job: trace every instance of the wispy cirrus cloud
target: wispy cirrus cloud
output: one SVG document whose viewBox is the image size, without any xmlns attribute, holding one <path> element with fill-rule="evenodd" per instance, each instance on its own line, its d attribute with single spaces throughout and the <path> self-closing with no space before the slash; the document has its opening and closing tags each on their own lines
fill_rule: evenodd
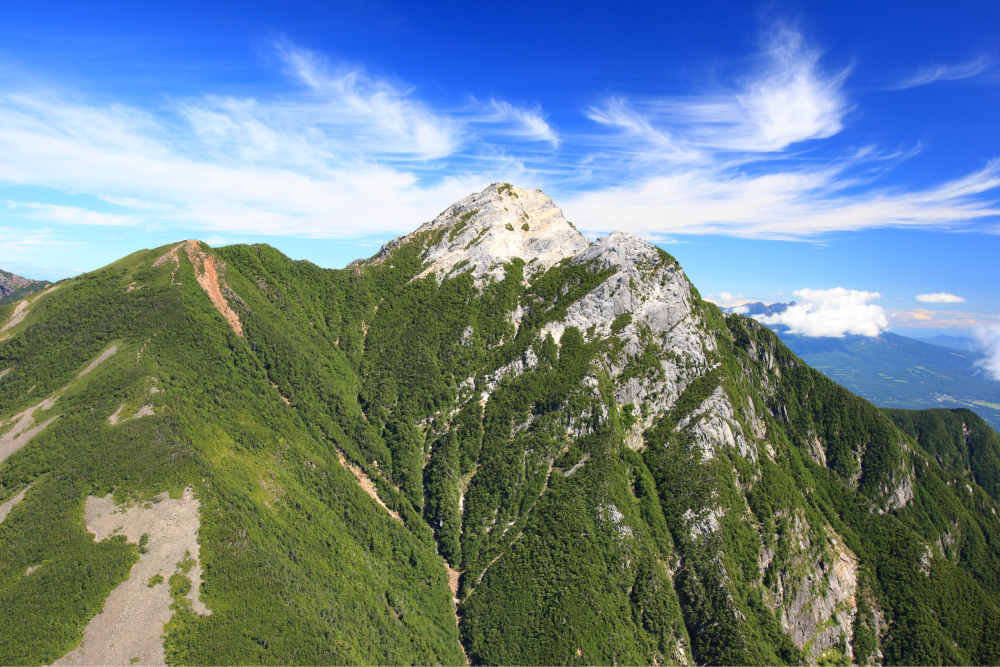
<svg viewBox="0 0 1000 667">
<path fill-rule="evenodd" d="M 975 77 L 991 70 L 994 64 L 994 59 L 986 55 L 981 55 L 967 62 L 954 65 L 940 65 L 922 68 L 912 75 L 890 86 L 889 90 L 899 90 L 917 87 L 930 84 L 939 81 L 945 81 L 965 79 Z"/>
<path fill-rule="evenodd" d="M 54 223 L 80 225 L 115 226 L 133 226 L 141 222 L 138 218 L 128 215 L 100 212 L 80 207 L 39 203 L 35 202 L 17 202 L 7 201 L 8 209 L 24 209 L 29 217 L 39 220 Z"/>
<path fill-rule="evenodd" d="M 770 34 L 758 58 L 758 66 L 734 89 L 713 91 L 697 96 L 631 100 L 615 97 L 587 110 L 591 119 L 614 132 L 599 145 L 609 161 L 642 166 L 624 179 L 620 170 L 607 183 L 571 194 L 565 203 L 571 217 L 591 232 L 603 232 L 623 228 L 654 241 L 676 233 L 710 233 L 774 239 L 806 239 L 832 232 L 892 227 L 953 229 L 1000 215 L 1000 207 L 990 193 L 1000 187 L 1000 161 L 994 160 L 977 171 L 944 183 L 918 189 L 882 187 L 854 175 L 858 170 L 909 158 L 914 153 L 883 155 L 874 146 L 826 159 L 801 159 L 796 145 L 837 135 L 854 106 L 843 89 L 850 69 L 824 69 L 820 51 L 808 45 L 796 29 L 783 25 Z"/>
<path fill-rule="evenodd" d="M 426 99 L 413 87 L 284 42 L 274 46 L 289 85 L 282 93 L 245 97 L 207 94 L 170 102 L 159 108 L 90 102 L 76 95 L 36 86 L 0 90 L 0 183 L 47 189 L 74 202 L 33 200 L 15 209 L 24 217 L 59 224 L 177 226 L 226 233 L 336 237 L 395 234 L 411 230 L 446 205 L 495 180 L 508 180 L 554 193 L 576 223 L 590 232 L 623 229 L 660 242 L 675 233 L 714 233 L 763 238 L 804 239 L 830 232 L 894 226 L 954 228 L 1000 214 L 993 191 L 1000 187 L 1000 161 L 948 182 L 917 189 L 880 187 L 857 170 L 886 169 L 903 157 L 867 147 L 842 156 L 801 158 L 800 146 L 839 134 L 855 105 L 844 90 L 849 69 L 824 67 L 822 53 L 793 28 L 783 24 L 770 32 L 745 75 L 698 95 L 651 98 L 608 97 L 584 110 L 594 130 L 556 130 L 541 107 L 520 106 L 498 98 L 449 104 Z"/>
<path fill-rule="evenodd" d="M 918 309 L 886 309 L 894 326 L 933 329 L 974 329 L 978 327 L 989 326 L 999 321 L 1000 316 L 973 312 L 946 310 Z"/>
<path fill-rule="evenodd" d="M 315 93 L 315 98 L 277 108 L 304 124 L 317 129 L 326 128 L 325 136 L 351 140 L 357 146 L 377 153 L 424 160 L 444 157 L 454 152 L 461 145 L 462 126 L 457 120 L 444 113 L 437 112 L 414 95 L 412 90 L 372 76 L 358 68 L 333 67 L 318 53 L 281 43 L 276 50 L 294 75 Z"/>
<path fill-rule="evenodd" d="M 766 38 L 757 69 L 736 88 L 694 96 L 630 100 L 616 96 L 588 110 L 588 118 L 647 144 L 647 151 L 665 160 L 700 161 L 715 153 L 768 153 L 784 150 L 794 143 L 830 137 L 842 129 L 844 116 L 852 107 L 842 90 L 848 71 L 825 72 L 820 65 L 820 51 L 806 45 L 801 34 L 789 26 L 782 26 Z"/>
<path fill-rule="evenodd" d="M 571 195 L 565 204 L 570 216 L 592 231 L 606 231 L 623 228 L 650 239 L 677 233 L 707 233 L 771 239 L 801 239 L 837 231 L 892 227 L 955 229 L 973 221 L 1000 215 L 1000 205 L 982 196 L 1000 186 L 1000 161 L 994 160 L 983 169 L 956 180 L 921 190 L 874 188 L 859 192 L 844 192 L 855 183 L 845 173 L 854 161 L 848 160 L 820 167 L 801 167 L 750 176 L 722 165 L 675 170 L 627 185 Z"/>
<path fill-rule="evenodd" d="M 554 148 L 558 148 L 561 142 L 559 134 L 549 125 L 540 109 L 528 109 L 516 106 L 501 100 L 491 99 L 486 106 L 486 111 L 477 119 L 482 123 L 492 123 L 500 126 L 498 132 L 511 136 L 533 141 L 543 141 L 548 143 Z"/>
</svg>

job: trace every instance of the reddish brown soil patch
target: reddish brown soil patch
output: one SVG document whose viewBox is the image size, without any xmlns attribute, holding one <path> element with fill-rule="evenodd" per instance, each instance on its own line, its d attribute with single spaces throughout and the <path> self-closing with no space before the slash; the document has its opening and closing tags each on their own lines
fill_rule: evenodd
<svg viewBox="0 0 1000 667">
<path fill-rule="evenodd" d="M 238 316 L 229 306 L 222 294 L 216 267 L 217 262 L 215 256 L 204 252 L 200 249 L 200 241 L 190 240 L 186 242 L 187 254 L 195 269 L 195 277 L 199 284 L 209 296 L 215 308 L 227 321 L 238 336 L 243 336 L 241 323 Z M 223 269 L 224 263 L 218 262 Z"/>
</svg>

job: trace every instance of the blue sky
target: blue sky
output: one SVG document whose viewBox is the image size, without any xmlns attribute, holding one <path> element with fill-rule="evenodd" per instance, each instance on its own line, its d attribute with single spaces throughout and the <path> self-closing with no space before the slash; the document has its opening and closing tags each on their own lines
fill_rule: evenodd
<svg viewBox="0 0 1000 667">
<path fill-rule="evenodd" d="M 57 279 L 99 267 L 135 250 L 193 236 L 214 245 L 261 241 L 324 266 L 338 267 L 430 219 L 456 200 L 497 180 L 546 191 L 591 238 L 621 228 L 661 244 L 679 259 L 703 294 L 724 303 L 804 299 L 832 317 L 831 333 L 887 328 L 911 335 L 964 334 L 1000 323 L 1000 131 L 1000 6 L 994 2 L 910 3 L 833 2 L 598 3 L 392 3 L 388 2 L 262 3 L 62 3 L 5 3 L 0 39 L 0 267 L 28 276 Z"/>
</svg>

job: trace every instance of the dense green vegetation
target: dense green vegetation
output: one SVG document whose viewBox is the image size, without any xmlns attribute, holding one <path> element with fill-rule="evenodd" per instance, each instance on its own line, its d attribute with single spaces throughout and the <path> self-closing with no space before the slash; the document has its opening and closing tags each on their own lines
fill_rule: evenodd
<svg viewBox="0 0 1000 667">
<path fill-rule="evenodd" d="M 556 339 L 544 328 L 567 317 L 570 307 L 616 271 L 566 260 L 541 273 L 519 259 L 504 266 L 504 278 L 477 287 L 465 266 L 421 278 L 424 249 L 463 230 L 477 210 L 458 216 L 450 227 L 415 235 L 382 258 L 337 272 L 290 260 L 268 245 L 216 249 L 226 300 L 238 315 L 244 336 L 235 334 L 198 284 L 185 251 L 156 269 L 150 264 L 169 248 L 142 251 L 40 297 L 0 351 L 0 420 L 59 392 L 54 422 L 0 466 L 0 503 L 32 486 L 0 527 L 0 664 L 43 664 L 63 656 L 145 548 L 118 537 L 95 543 L 81 520 L 86 496 L 112 493 L 122 502 L 191 487 L 201 502 L 202 598 L 214 613 L 201 617 L 188 601 L 190 564 L 147 585 L 167 585 L 174 602 L 165 640 L 168 662 L 179 664 L 461 664 L 465 653 L 476 664 L 779 664 L 864 662 L 881 654 L 887 664 L 996 664 L 1000 659 L 1000 523 L 995 514 L 1000 475 L 998 438 L 983 421 L 964 411 L 883 412 L 804 364 L 769 331 L 750 319 L 725 315 L 692 292 L 691 316 L 698 324 L 706 361 L 702 367 L 679 356 L 639 316 L 616 314 L 603 329 L 566 326 Z M 831 583 L 831 561 L 856 558 L 857 608 L 850 637 L 832 620 L 837 637 L 821 653 L 794 642 L 786 624 L 790 599 L 803 589 L 818 602 Z M 625 382 L 655 384 L 669 380 L 663 361 L 676 362 L 678 395 L 661 414 L 650 414 L 650 396 L 620 405 L 614 394 Z M 728 404 L 731 445 L 707 444 L 696 428 L 711 401 Z M 154 403 L 155 415 L 110 426 L 107 418 L 120 406 Z M 340 457 L 365 474 L 399 522 L 367 496 Z M 77 382 L 77 373 L 112 344 L 118 352 Z M 457 611 L 448 588 L 446 564 L 460 571 Z M 662 251 L 647 273 L 676 263 Z M 637 290 L 640 273 L 618 284 Z"/>
<path fill-rule="evenodd" d="M 268 369 L 269 353 L 295 343 L 296 333 L 307 321 L 288 318 L 288 310 L 259 308 L 257 321 L 247 317 L 248 340 L 236 338 L 192 278 L 171 286 L 171 266 L 148 270 L 158 252 L 145 252 L 65 285 L 35 306 L 27 331 L 0 345 L 0 363 L 14 368 L 0 386 L 5 415 L 64 385 L 109 343 L 117 340 L 120 349 L 72 394 L 59 398 L 61 417 L 0 467 L 0 502 L 32 482 L 32 490 L 0 526 L 0 613 L 7 628 L 0 639 L 0 663 L 25 664 L 49 662 L 70 649 L 107 594 L 124 577 L 139 551 L 119 538 L 95 544 L 79 520 L 84 497 L 113 490 L 118 498 L 144 497 L 185 485 L 195 488 L 202 502 L 201 555 L 206 574 L 203 595 L 214 613 L 206 618 L 180 608 L 165 644 L 170 661 L 185 663 L 369 663 L 456 662 L 460 660 L 444 572 L 432 549 L 371 502 L 337 461 L 332 437 L 349 443 L 340 430 L 324 435 L 310 409 L 335 414 L 338 396 L 351 396 L 350 386 L 310 387 L 334 394 L 322 405 L 295 383 L 349 363 L 335 346 L 317 358 L 301 348 L 284 349 L 282 371 Z M 124 399 L 148 391 L 151 376 L 158 378 L 163 411 L 111 428 L 106 419 Z M 267 303 L 230 272 L 228 284 L 255 305 Z M 287 408 L 268 381 L 273 372 L 297 402 Z M 309 271 L 316 267 L 281 262 L 282 269 Z M 137 278 L 144 288 L 126 292 L 125 286 Z M 25 567 L 41 563 L 45 566 L 25 578 Z M 181 270 L 189 276 L 190 264 L 181 252 Z"/>
<path fill-rule="evenodd" d="M 888 409 L 884 411 L 902 431 L 912 438 L 946 470 L 975 482 L 996 500 L 1000 501 L 1000 435 L 976 414 L 966 409 L 937 409 L 917 411 Z"/>
<path fill-rule="evenodd" d="M 734 330 L 737 356 L 742 357 L 750 343 L 771 348 L 782 367 L 782 382 L 772 405 L 781 406 L 781 430 L 775 429 L 790 455 L 788 470 L 794 482 L 785 498 L 807 488 L 807 504 L 833 526 L 860 559 L 873 597 L 879 599 L 891 629 L 880 640 L 886 664 L 994 664 L 1000 657 L 1000 545 L 994 503 L 979 486 L 964 493 L 961 478 L 933 464 L 916 443 L 897 431 L 882 412 L 805 366 L 794 365 L 795 359 L 765 327 L 741 318 L 729 317 L 726 322 Z M 887 513 L 872 510 L 886 502 L 886 490 L 908 466 L 912 470 L 914 497 L 904 509 Z M 806 440 L 818 433 L 826 449 L 827 466 L 818 466 L 810 459 Z M 945 532 L 956 536 L 955 542 L 934 558 L 935 544 Z M 869 627 L 855 638 L 859 650 L 867 652 L 873 638 Z M 775 508 L 774 497 L 765 497 L 764 513 Z M 862 607 L 861 624 L 871 614 Z M 857 467 L 850 461 L 851 451 L 860 462 Z M 896 462 L 903 456 L 902 472 Z M 908 447 L 894 446 L 903 440 Z"/>
</svg>

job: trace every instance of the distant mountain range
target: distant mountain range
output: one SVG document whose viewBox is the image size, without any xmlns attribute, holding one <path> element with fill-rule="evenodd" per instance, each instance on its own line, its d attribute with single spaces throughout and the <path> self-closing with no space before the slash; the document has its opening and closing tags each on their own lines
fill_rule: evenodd
<svg viewBox="0 0 1000 667">
<path fill-rule="evenodd" d="M 38 281 L 22 277 L 6 271 L 0 270 L 0 303 L 5 303 L 19 300 L 25 296 L 41 289 L 43 289 L 50 284 L 46 281 Z"/>
<path fill-rule="evenodd" d="M 966 337 L 960 337 L 944 335 L 938 335 L 931 337 L 911 337 L 925 343 L 953 349 L 972 351 L 979 351 L 979 347 L 975 339 Z"/>
<path fill-rule="evenodd" d="M 964 407 L 976 412 L 994 428 L 1000 431 L 1000 383 L 987 378 L 974 366 L 984 355 L 976 349 L 974 339 L 942 335 L 926 339 L 907 338 L 886 331 L 876 338 L 861 336 L 845 336 L 841 338 L 817 338 L 788 333 L 787 326 L 770 326 L 792 351 L 810 365 L 850 390 L 881 407 L 913 409 Z M 779 314 L 795 303 L 764 304 L 760 302 L 724 309 L 725 312 L 738 312 L 749 317 Z"/>
</svg>

